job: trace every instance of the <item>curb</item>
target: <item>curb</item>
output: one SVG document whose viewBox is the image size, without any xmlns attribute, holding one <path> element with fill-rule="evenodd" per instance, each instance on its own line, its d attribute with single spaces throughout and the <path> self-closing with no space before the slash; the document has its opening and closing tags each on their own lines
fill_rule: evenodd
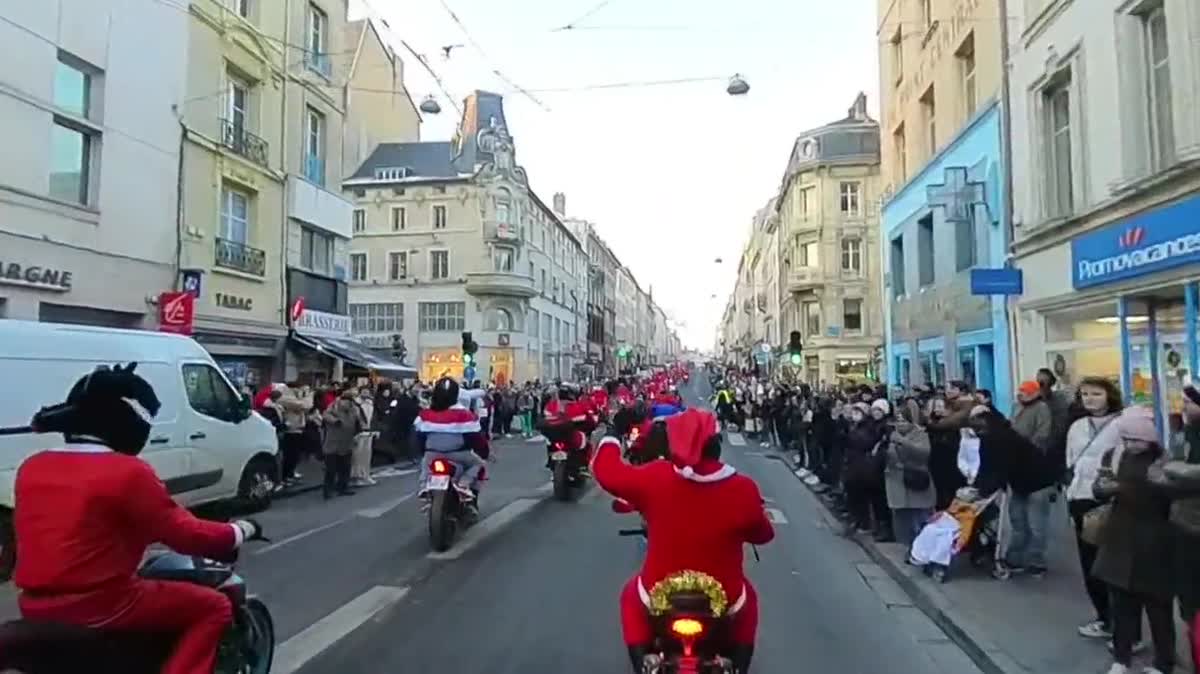
<svg viewBox="0 0 1200 674">
<path fill-rule="evenodd" d="M 955 618 L 950 612 L 941 607 L 937 597 L 901 568 L 871 540 L 855 534 L 839 535 L 855 543 L 866 553 L 870 560 L 886 572 L 891 579 L 898 584 L 913 601 L 914 606 L 920 610 L 985 674 L 1028 674 L 1028 670 L 1008 658 L 989 641 L 976 635 L 976 630 L 966 625 L 964 620 Z M 796 468 L 788 456 L 775 452 L 766 455 L 784 464 L 788 470 L 816 499 L 827 522 L 843 526 L 822 498 L 795 473 Z"/>
</svg>

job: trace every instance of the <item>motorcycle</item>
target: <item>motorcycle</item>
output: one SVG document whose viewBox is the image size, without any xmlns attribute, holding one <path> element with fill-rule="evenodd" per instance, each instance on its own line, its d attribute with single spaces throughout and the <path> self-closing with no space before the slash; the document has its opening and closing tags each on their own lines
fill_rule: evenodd
<svg viewBox="0 0 1200 674">
<path fill-rule="evenodd" d="M 568 429 L 545 429 L 543 433 L 547 439 L 548 464 L 552 472 L 554 498 L 560 501 L 569 501 L 573 490 L 582 486 L 585 480 L 584 475 L 587 459 L 586 447 L 574 447 L 578 442 L 572 442 L 577 431 L 572 428 Z"/>
<path fill-rule="evenodd" d="M 428 527 L 431 546 L 436 552 L 444 552 L 449 548 L 459 530 L 467 528 L 476 521 L 479 494 L 477 489 L 473 489 L 474 505 L 464 502 L 463 496 L 453 484 L 453 477 L 463 468 L 453 462 L 445 459 L 434 459 L 430 464 L 430 472 L 424 491 L 424 498 L 428 499 L 427 509 L 428 515 Z"/>
<path fill-rule="evenodd" d="M 161 634 L 139 633 L 117 633 L 99 629 L 23 620 L 15 620 L 0 625 L 0 671 L 24 674 L 67 674 L 73 672 L 121 672 L 125 674 L 158 674 L 174 647 L 174 640 Z M 139 571 L 139 576 L 148 579 L 193 583 L 218 590 L 228 597 L 234 607 L 234 622 L 219 644 L 215 674 L 269 674 L 275 652 L 276 638 L 272 616 L 264 603 L 254 595 L 248 594 L 244 579 L 235 573 L 233 564 L 165 551 L 149 556 Z"/>
</svg>

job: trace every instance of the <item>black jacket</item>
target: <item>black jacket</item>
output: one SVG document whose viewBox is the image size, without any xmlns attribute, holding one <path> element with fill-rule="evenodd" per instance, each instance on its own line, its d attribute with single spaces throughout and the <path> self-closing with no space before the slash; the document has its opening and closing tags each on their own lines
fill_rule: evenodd
<svg viewBox="0 0 1200 674">
<path fill-rule="evenodd" d="M 1057 484 L 1062 471 L 1052 453 L 1041 449 L 1014 430 L 1009 421 L 997 414 L 988 413 L 983 416 L 987 427 L 981 438 L 981 463 L 980 472 L 976 479 L 976 485 L 984 494 L 1006 486 L 1010 486 L 1016 494 L 1027 495 Z"/>
</svg>

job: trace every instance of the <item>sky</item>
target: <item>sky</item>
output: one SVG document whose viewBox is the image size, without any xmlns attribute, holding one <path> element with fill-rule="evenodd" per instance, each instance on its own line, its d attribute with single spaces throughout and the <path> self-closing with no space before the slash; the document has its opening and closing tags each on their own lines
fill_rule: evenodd
<svg viewBox="0 0 1200 674">
<path fill-rule="evenodd" d="M 594 222 L 598 232 L 667 314 L 686 346 L 711 349 L 755 212 L 777 193 L 796 135 L 844 117 L 858 91 L 866 91 L 873 116 L 877 112 L 879 83 L 873 0 L 352 0 L 352 16 L 368 14 L 388 22 L 387 36 L 405 61 L 405 86 L 417 102 L 430 93 L 438 98 L 444 112 L 425 116 L 421 140 L 449 140 L 460 117 L 432 77 L 398 42 L 402 40 L 423 56 L 458 104 L 476 88 L 504 94 L 506 115 L 518 162 L 526 168 L 534 191 L 547 203 L 556 191 L 567 195 L 567 215 Z M 747 96 L 731 97 L 724 92 L 729 76 L 740 73 L 752 87 Z M 579 90 L 596 85 L 713 78 L 680 84 Z M 446 59 L 441 47 L 458 44 Z"/>
</svg>

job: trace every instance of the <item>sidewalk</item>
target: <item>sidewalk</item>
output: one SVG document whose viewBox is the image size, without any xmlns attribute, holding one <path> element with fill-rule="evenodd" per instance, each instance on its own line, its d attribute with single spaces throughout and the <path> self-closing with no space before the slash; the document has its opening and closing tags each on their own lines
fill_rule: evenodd
<svg viewBox="0 0 1200 674">
<path fill-rule="evenodd" d="M 864 536 L 855 536 L 856 541 L 913 599 L 915 604 L 942 628 L 984 671 L 993 674 L 1102 674 L 1113 663 L 1103 641 L 1084 639 L 1075 632 L 1078 625 L 1093 618 L 1093 610 L 1085 594 L 1072 531 L 1063 501 L 1057 502 L 1052 514 L 1049 547 L 1049 573 L 1041 580 L 1020 576 L 1008 581 L 996 581 L 984 570 L 973 569 L 965 560 L 956 560 L 946 583 L 939 584 L 924 575 L 921 569 L 905 564 L 906 548 L 898 544 L 880 544 Z M 1177 623 L 1177 672 L 1192 672 L 1182 622 Z M 1135 665 L 1149 666 L 1149 652 L 1135 659 Z M 775 454 L 796 473 L 791 458 Z M 1143 630 L 1148 639 L 1148 627 Z"/>
</svg>

